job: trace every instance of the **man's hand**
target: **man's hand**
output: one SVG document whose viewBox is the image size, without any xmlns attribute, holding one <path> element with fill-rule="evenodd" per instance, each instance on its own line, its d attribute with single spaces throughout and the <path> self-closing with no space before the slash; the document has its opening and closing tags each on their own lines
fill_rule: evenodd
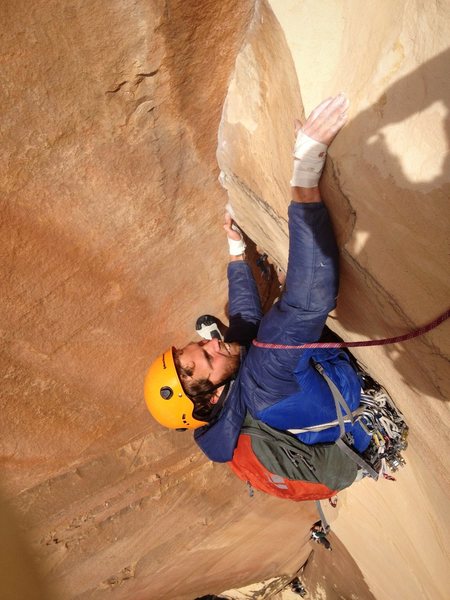
<svg viewBox="0 0 450 600">
<path fill-rule="evenodd" d="M 231 256 L 231 260 L 244 260 L 245 250 L 246 246 L 241 233 L 237 226 L 234 223 L 230 213 L 226 210 L 224 218 L 224 223 L 223 227 L 227 234 L 228 241 L 229 247 L 229 252 Z"/>
<path fill-rule="evenodd" d="M 291 184 L 293 199 L 298 202 L 320 202 L 320 196 L 318 185 L 325 162 L 328 146 L 345 123 L 347 119 L 349 102 L 345 95 L 342 93 L 335 97 L 326 99 L 314 109 L 304 124 L 296 121 L 296 140 L 294 150 L 294 166 Z"/>
<path fill-rule="evenodd" d="M 229 239 L 236 240 L 240 240 L 243 238 L 242 237 L 241 233 L 237 230 L 232 228 L 234 224 L 234 223 L 230 214 L 227 210 L 224 216 L 224 223 L 223 227 L 226 232 Z"/>
<path fill-rule="evenodd" d="M 296 121 L 296 137 L 300 130 L 313 139 L 328 146 L 345 123 L 348 117 L 348 113 L 349 101 L 343 93 L 336 96 L 328 98 L 319 104 L 311 113 L 306 121 L 303 125 L 298 121 Z"/>
</svg>

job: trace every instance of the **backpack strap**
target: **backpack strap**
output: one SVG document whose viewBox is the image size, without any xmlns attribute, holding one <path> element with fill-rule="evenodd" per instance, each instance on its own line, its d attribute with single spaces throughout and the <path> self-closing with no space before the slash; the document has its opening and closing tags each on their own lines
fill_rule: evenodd
<svg viewBox="0 0 450 600">
<path fill-rule="evenodd" d="M 322 526 L 323 529 L 325 534 L 329 532 L 330 528 L 330 526 L 327 521 L 323 510 L 321 504 L 320 500 L 315 500 L 316 506 Z"/>
<path fill-rule="evenodd" d="M 289 432 L 295 435 L 301 433 L 305 433 L 313 431 L 321 431 L 325 429 L 339 425 L 341 438 L 345 435 L 345 422 L 350 423 L 353 425 L 355 421 L 354 417 L 358 417 L 362 412 L 359 408 L 352 412 L 343 396 L 338 388 L 327 374 L 320 363 L 314 361 L 314 367 L 326 381 L 332 394 L 336 410 L 337 419 L 331 422 L 311 426 L 301 429 L 288 429 Z"/>
<path fill-rule="evenodd" d="M 319 432 L 332 427 L 339 425 L 339 421 L 340 420 L 336 419 L 330 422 L 316 425 L 312 425 L 304 428 L 290 429 L 286 430 L 295 435 L 302 433 L 315 432 Z M 360 407 L 351 413 L 355 420 L 364 413 L 364 409 Z M 343 417 L 344 423 L 355 423 L 349 417 Z"/>
<path fill-rule="evenodd" d="M 332 394 L 336 409 L 337 417 L 340 430 L 340 437 L 342 438 L 345 434 L 345 426 L 343 414 L 346 415 L 351 424 L 355 424 L 352 413 L 346 401 L 337 387 L 327 374 L 320 363 L 314 362 L 315 369 L 320 373 L 327 383 Z"/>
<path fill-rule="evenodd" d="M 327 536 L 330 531 L 330 526 L 326 520 L 320 501 L 321 500 L 316 500 L 316 506 L 319 516 L 319 521 L 313 524 L 310 530 L 310 539 L 324 546 L 328 550 L 332 550 L 331 544 L 327 537 Z"/>
<path fill-rule="evenodd" d="M 360 455 L 347 445 L 343 439 L 339 438 L 335 443 L 339 447 L 341 451 L 345 454 L 359 466 L 367 472 L 369 476 L 378 481 L 379 474 L 374 470 L 372 466 L 363 459 L 361 455 Z"/>
</svg>

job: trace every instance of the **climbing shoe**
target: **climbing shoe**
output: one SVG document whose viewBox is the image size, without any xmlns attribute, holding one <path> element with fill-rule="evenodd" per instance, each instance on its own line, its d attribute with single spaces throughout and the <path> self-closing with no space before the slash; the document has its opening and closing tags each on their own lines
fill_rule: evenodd
<svg viewBox="0 0 450 600">
<path fill-rule="evenodd" d="M 321 521 L 317 521 L 312 527 L 310 531 L 310 539 L 315 542 L 323 546 L 327 550 L 332 551 L 332 547 L 330 542 L 327 537 L 330 530 L 329 526 L 324 527 Z"/>
<path fill-rule="evenodd" d="M 296 576 L 291 582 L 290 584 L 290 588 L 293 593 L 298 595 L 302 597 L 302 598 L 306 596 L 307 595 L 307 591 L 300 579 Z"/>
<path fill-rule="evenodd" d="M 220 330 L 219 321 L 214 316 L 208 315 L 202 315 L 197 319 L 195 327 L 196 331 L 200 337 L 207 340 L 216 339 L 223 341 L 223 337 Z"/>
</svg>

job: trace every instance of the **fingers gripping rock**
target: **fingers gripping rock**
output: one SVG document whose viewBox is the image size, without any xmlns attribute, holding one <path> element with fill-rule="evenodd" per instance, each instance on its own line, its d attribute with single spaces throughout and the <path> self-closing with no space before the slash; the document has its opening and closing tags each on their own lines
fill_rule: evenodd
<svg viewBox="0 0 450 600">
<path fill-rule="evenodd" d="M 298 132 L 294 150 L 294 168 L 291 186 L 297 187 L 312 188 L 317 186 L 325 163 L 327 147 L 347 120 L 349 102 L 344 93 L 332 98 L 327 98 L 312 111 L 306 122 Z"/>
<path fill-rule="evenodd" d="M 234 212 L 230 204 L 227 204 L 226 207 L 224 228 L 227 233 L 227 237 L 229 248 L 229 254 L 232 256 L 239 256 L 244 254 L 246 247 L 241 230 L 237 226 L 234 221 Z"/>
</svg>

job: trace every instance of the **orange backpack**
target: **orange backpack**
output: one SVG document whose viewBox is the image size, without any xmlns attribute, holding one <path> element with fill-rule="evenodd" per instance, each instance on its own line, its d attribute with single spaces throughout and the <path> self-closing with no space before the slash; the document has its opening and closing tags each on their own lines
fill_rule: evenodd
<svg viewBox="0 0 450 600">
<path fill-rule="evenodd" d="M 315 500 L 331 498 L 339 491 L 351 485 L 355 479 L 357 471 L 357 464 L 343 452 L 336 443 L 306 445 L 290 433 L 277 430 L 247 414 L 230 466 L 238 477 L 260 491 L 279 497 L 296 501 Z"/>
</svg>

